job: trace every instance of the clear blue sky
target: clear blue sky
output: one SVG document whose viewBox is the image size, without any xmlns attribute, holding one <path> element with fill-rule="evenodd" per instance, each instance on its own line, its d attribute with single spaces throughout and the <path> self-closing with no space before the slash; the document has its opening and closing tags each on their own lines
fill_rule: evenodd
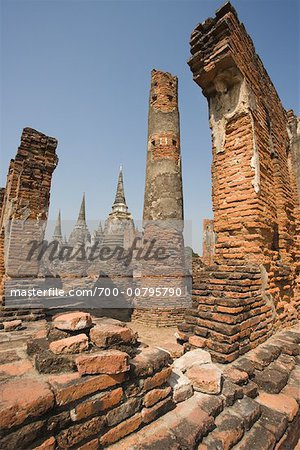
<svg viewBox="0 0 300 450">
<path fill-rule="evenodd" d="M 59 164 L 54 173 L 51 194 L 50 217 L 55 218 L 60 207 L 64 219 L 74 219 L 78 212 L 83 191 L 86 192 L 87 215 L 90 220 L 105 219 L 110 211 L 115 192 L 119 164 L 123 163 L 127 203 L 134 217 L 140 219 L 142 214 L 145 168 L 147 128 L 147 111 L 151 69 L 155 68 L 171 72 L 179 77 L 179 96 L 181 120 L 181 143 L 183 166 L 185 217 L 193 222 L 193 247 L 200 251 L 202 219 L 211 216 L 211 143 L 206 100 L 194 82 L 186 62 L 189 57 L 189 37 L 196 24 L 213 15 L 223 1 L 205 0 L 118 1 L 84 0 L 49 1 L 39 0 L 0 0 L 1 8 L 1 116 L 0 121 L 1 183 L 4 187 L 9 160 L 14 157 L 23 127 L 29 126 L 58 139 Z M 232 2 L 245 25 L 286 109 L 293 108 L 299 115 L 299 2 L 295 0 L 233 0 Z"/>
</svg>

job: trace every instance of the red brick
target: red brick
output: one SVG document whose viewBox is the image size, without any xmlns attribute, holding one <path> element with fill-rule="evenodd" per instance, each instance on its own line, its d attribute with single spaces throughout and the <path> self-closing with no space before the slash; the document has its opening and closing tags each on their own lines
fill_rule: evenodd
<svg viewBox="0 0 300 450">
<path fill-rule="evenodd" d="M 190 336 L 188 340 L 189 344 L 190 344 L 196 347 L 200 348 L 204 348 L 206 345 L 207 339 L 203 338 L 199 336 L 193 335 L 194 336 Z"/>
<path fill-rule="evenodd" d="M 20 320 L 15 320 L 11 321 L 3 322 L 4 331 L 8 332 L 10 331 L 14 331 L 20 329 L 22 326 L 22 321 Z"/>
<path fill-rule="evenodd" d="M 236 416 L 229 413 L 223 413 L 215 420 L 216 429 L 208 436 L 212 439 L 224 450 L 230 450 L 236 443 L 240 441 L 244 433 L 243 423 L 242 419 Z"/>
<path fill-rule="evenodd" d="M 116 389 L 98 394 L 91 398 L 85 401 L 80 402 L 75 408 L 71 410 L 71 419 L 74 421 L 82 420 L 82 419 L 90 417 L 108 409 L 116 405 L 121 401 L 123 393 L 123 388 L 116 388 Z"/>
<path fill-rule="evenodd" d="M 150 375 L 168 365 L 172 360 L 169 353 L 162 349 L 151 347 L 142 348 L 140 352 L 132 359 L 130 361 L 131 369 L 136 376 L 141 377 Z"/>
<path fill-rule="evenodd" d="M 150 407 L 152 406 L 159 401 L 163 399 L 168 395 L 169 395 L 171 391 L 171 387 L 165 387 L 167 388 L 158 389 L 154 389 L 148 392 L 147 393 L 144 398 L 143 403 L 146 407 Z"/>
<path fill-rule="evenodd" d="M 80 335 L 72 336 L 67 338 L 54 341 L 50 343 L 49 348 L 53 353 L 58 354 L 71 354 L 78 353 L 80 352 L 88 349 L 88 338 L 86 334 L 78 334 Z"/>
<path fill-rule="evenodd" d="M 246 384 L 249 378 L 248 373 L 240 370 L 236 368 L 232 367 L 228 367 L 223 371 L 223 375 L 224 377 L 229 379 L 232 382 L 241 385 Z"/>
<path fill-rule="evenodd" d="M 77 447 L 77 450 L 98 450 L 100 447 L 98 438 L 97 438 Z"/>
<path fill-rule="evenodd" d="M 151 377 L 145 379 L 144 382 L 143 387 L 145 391 L 147 391 L 154 388 L 163 385 L 169 377 L 172 371 L 172 367 L 166 367 Z"/>
<path fill-rule="evenodd" d="M 126 372 L 130 369 L 129 362 L 129 357 L 127 353 L 116 350 L 108 350 L 100 352 L 90 354 L 88 355 L 81 355 L 76 358 L 76 363 L 78 371 L 81 375 L 90 374 L 116 374 Z"/>
<path fill-rule="evenodd" d="M 214 428 L 214 418 L 200 408 L 198 401 L 194 396 L 186 401 L 181 403 L 172 411 L 162 416 L 160 420 L 164 423 L 175 436 L 180 449 L 190 449 L 194 448 L 196 442 L 197 442 L 210 431 Z M 154 429 L 156 425 L 157 421 L 153 423 Z"/>
<path fill-rule="evenodd" d="M 168 411 L 174 407 L 174 403 L 170 397 L 168 397 L 153 406 L 149 408 L 143 408 L 142 413 L 143 423 L 148 423 L 158 418 L 158 417 L 163 415 Z"/>
<path fill-rule="evenodd" d="M 125 421 L 115 426 L 110 430 L 106 433 L 100 437 L 100 442 L 102 446 L 107 446 L 117 441 L 136 430 L 142 423 L 142 418 L 140 412 L 131 417 Z"/>
<path fill-rule="evenodd" d="M 103 375 L 80 378 L 79 373 L 73 373 L 71 374 L 65 374 L 49 377 L 49 381 L 52 387 L 58 405 L 64 405 L 79 399 L 83 397 L 119 384 L 123 382 L 125 378 L 124 374 L 108 375 Z"/>
<path fill-rule="evenodd" d="M 111 345 L 122 343 L 129 343 L 135 339 L 135 334 L 130 328 L 111 324 L 102 324 L 96 326 L 91 329 L 90 334 L 90 338 L 93 343 L 97 346 L 101 348 L 107 348 Z"/>
<path fill-rule="evenodd" d="M 289 421 L 293 420 L 298 411 L 299 407 L 295 399 L 287 396 L 283 394 L 272 394 L 261 392 L 256 399 L 257 402 L 269 408 L 285 414 L 287 415 Z"/>
<path fill-rule="evenodd" d="M 192 383 L 195 390 L 200 391 L 206 393 L 217 394 L 221 392 L 221 385 L 222 379 L 221 370 L 216 366 L 212 364 L 204 364 L 202 365 L 196 365 L 187 370 L 186 375 Z"/>
<path fill-rule="evenodd" d="M 71 312 L 64 314 L 60 314 L 53 319 L 53 326 L 58 329 L 70 331 L 75 331 L 84 329 L 89 328 L 92 324 L 92 319 L 89 313 L 81 312 Z"/>
<path fill-rule="evenodd" d="M 24 375 L 24 374 L 29 372 L 34 368 L 29 360 L 21 360 L 23 361 L 13 362 L 15 363 L 4 364 L 0 365 L 0 375 L 11 376 L 11 377 Z"/>
<path fill-rule="evenodd" d="M 9 428 L 23 423 L 28 418 L 35 418 L 40 416 L 53 407 L 54 403 L 54 396 L 50 389 L 48 384 L 44 382 L 29 378 L 25 378 L 20 380 L 8 382 L 1 385 L 0 410 L 0 428 Z"/>
<path fill-rule="evenodd" d="M 59 448 L 68 449 L 75 446 L 78 448 L 78 444 L 82 441 L 91 437 L 95 437 L 103 431 L 105 427 L 105 417 L 94 417 L 94 418 L 76 425 L 74 425 L 65 430 L 62 430 L 57 436 L 57 440 Z"/>
<path fill-rule="evenodd" d="M 33 450 L 55 450 L 56 445 L 56 441 L 54 437 L 53 436 L 47 439 L 41 444 L 34 448 Z"/>
</svg>

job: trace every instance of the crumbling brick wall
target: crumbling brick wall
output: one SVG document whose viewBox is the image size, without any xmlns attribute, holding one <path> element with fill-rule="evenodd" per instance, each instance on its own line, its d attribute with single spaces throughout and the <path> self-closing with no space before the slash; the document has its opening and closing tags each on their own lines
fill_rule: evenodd
<svg viewBox="0 0 300 450">
<path fill-rule="evenodd" d="M 30 128 L 24 128 L 21 138 L 21 142 L 15 158 L 11 160 L 8 172 L 6 188 L 1 192 L 2 204 L 0 220 L 0 299 L 0 304 L 4 305 L 4 285 L 7 277 L 37 276 L 38 270 L 38 264 L 36 260 L 29 264 L 24 264 L 25 258 L 24 252 L 28 252 L 28 243 L 34 239 L 43 239 L 48 212 L 52 174 L 57 164 L 58 159 L 56 154 L 57 140 Z"/>
<path fill-rule="evenodd" d="M 220 359 L 230 360 L 265 339 L 275 328 L 291 324 L 297 318 L 300 300 L 297 285 L 299 281 L 299 207 L 296 177 L 295 150 L 291 148 L 291 133 L 288 127 L 288 116 L 243 24 L 239 22 L 236 12 L 228 2 L 212 17 L 196 27 L 192 34 L 190 43 L 192 56 L 189 63 L 195 81 L 201 88 L 208 101 L 212 134 L 213 159 L 212 169 L 214 226 L 216 237 L 215 269 L 194 282 L 195 304 L 192 315 L 196 312 L 205 321 L 203 333 L 207 339 L 206 345 L 218 351 Z M 213 334 L 218 331 L 222 345 L 213 344 Z M 239 304 L 237 297 L 245 299 Z M 234 329 L 228 324 L 235 324 Z M 231 343 L 226 347 L 224 342 Z"/>
</svg>

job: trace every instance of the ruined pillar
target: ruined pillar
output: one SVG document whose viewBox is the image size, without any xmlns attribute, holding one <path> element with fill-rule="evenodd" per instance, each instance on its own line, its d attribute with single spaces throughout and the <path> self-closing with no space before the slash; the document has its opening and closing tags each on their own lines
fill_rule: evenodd
<svg viewBox="0 0 300 450">
<path fill-rule="evenodd" d="M 58 160 L 56 153 L 57 140 L 30 128 L 24 128 L 21 138 L 21 142 L 15 158 L 11 160 L 7 177 L 6 189 L 3 197 L 0 221 L 0 229 L 1 237 L 0 241 L 1 297 L 0 303 L 3 307 L 5 303 L 5 284 L 7 280 L 17 279 L 27 277 L 30 286 L 30 280 L 37 276 L 39 268 L 39 263 L 34 257 L 32 261 L 26 260 L 32 240 L 43 241 L 48 212 L 52 174 L 57 164 Z"/>
<path fill-rule="evenodd" d="M 193 279 L 194 306 L 182 328 L 187 334 L 194 333 L 203 337 L 203 345 L 210 349 L 215 358 L 222 361 L 231 361 L 246 351 L 262 342 L 277 329 L 295 323 L 300 310 L 299 285 L 299 205 L 295 179 L 291 165 L 296 166 L 295 159 L 291 160 L 291 141 L 292 139 L 294 156 L 296 137 L 291 138 L 287 114 L 243 24 L 239 21 L 236 11 L 229 2 L 217 11 L 215 16 L 198 25 L 192 33 L 190 43 L 192 56 L 188 63 L 195 79 L 208 101 L 213 153 L 212 172 L 214 225 L 216 240 L 214 261 L 218 264 Z"/>
<path fill-rule="evenodd" d="M 143 221 L 149 221 L 173 219 L 183 221 L 183 202 L 180 145 L 179 111 L 178 106 L 178 82 L 177 77 L 173 76 L 169 73 L 153 70 L 151 74 L 151 84 L 149 100 L 148 131 L 147 164 L 146 162 L 146 181 L 144 199 Z"/>
<path fill-rule="evenodd" d="M 183 235 L 183 202 L 182 185 L 178 96 L 178 78 L 169 73 L 156 70 L 151 72 L 151 84 L 149 100 L 148 133 L 146 173 L 143 219 L 144 236 L 143 243 L 145 247 L 152 239 L 156 242 L 155 246 L 163 248 L 171 254 L 169 258 L 163 261 L 153 260 L 142 264 L 141 271 L 141 286 L 157 289 L 168 287 L 182 289 L 182 296 L 185 291 L 184 279 L 185 271 L 185 261 Z M 177 324 L 183 314 L 183 302 L 181 298 L 172 299 L 167 294 L 164 298 L 160 297 L 137 299 L 138 308 L 135 312 L 135 317 L 143 321 L 165 326 Z M 143 302 L 143 309 L 139 310 Z"/>
</svg>

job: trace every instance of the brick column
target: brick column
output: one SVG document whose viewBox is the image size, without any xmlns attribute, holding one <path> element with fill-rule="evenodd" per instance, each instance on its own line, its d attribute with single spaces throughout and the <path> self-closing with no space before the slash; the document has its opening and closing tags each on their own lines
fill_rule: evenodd
<svg viewBox="0 0 300 450">
<path fill-rule="evenodd" d="M 168 253 L 171 249 L 176 255 L 165 261 L 152 260 L 142 264 L 141 271 L 141 286 L 157 288 L 170 287 L 179 287 L 183 293 L 185 288 L 184 275 L 184 246 L 182 233 L 183 229 L 183 202 L 181 164 L 178 98 L 178 78 L 169 73 L 153 70 L 151 74 L 151 84 L 149 100 L 148 133 L 146 176 L 143 217 L 144 235 L 144 245 L 154 239 L 156 240 L 156 246 L 165 248 Z M 175 325 L 182 317 L 184 308 L 180 307 L 181 300 L 167 297 L 137 299 L 138 308 L 133 316 L 139 321 L 152 322 L 158 325 Z M 144 307 L 140 308 L 142 302 Z"/>
<path fill-rule="evenodd" d="M 30 128 L 25 128 L 22 133 L 21 140 L 15 159 L 11 160 L 7 177 L 5 193 L 3 197 L 0 221 L 0 268 L 1 304 L 4 305 L 4 290 L 5 280 L 9 277 L 17 278 L 37 276 L 39 266 L 37 260 L 25 264 L 25 259 L 29 249 L 29 242 L 34 239 L 43 240 L 48 213 L 52 173 L 57 165 L 58 159 L 56 154 L 57 140 Z"/>
</svg>

